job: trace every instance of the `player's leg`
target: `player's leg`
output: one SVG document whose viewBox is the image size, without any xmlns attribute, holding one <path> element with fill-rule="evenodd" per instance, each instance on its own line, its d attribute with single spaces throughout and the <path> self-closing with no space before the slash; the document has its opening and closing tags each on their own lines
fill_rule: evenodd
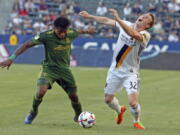
<svg viewBox="0 0 180 135">
<path fill-rule="evenodd" d="M 71 105 L 73 109 L 75 114 L 74 119 L 75 122 L 79 121 L 78 120 L 78 118 L 80 114 L 82 111 L 82 109 L 79 99 L 77 92 L 77 87 L 75 86 L 68 85 L 70 84 L 65 81 L 61 81 L 63 82 L 59 83 L 59 81 L 56 83 L 60 84 L 65 91 L 67 94 L 71 102 Z"/>
<path fill-rule="evenodd" d="M 25 124 L 31 124 L 33 120 L 34 120 L 38 113 L 38 108 L 42 101 L 43 97 L 47 91 L 47 90 L 49 86 L 47 85 L 40 85 L 42 86 L 38 86 L 37 91 L 33 99 L 32 107 L 29 113 L 26 117 L 25 120 Z"/>
<path fill-rule="evenodd" d="M 107 77 L 106 84 L 105 89 L 104 87 L 105 95 L 105 102 L 110 108 L 114 110 L 117 114 L 118 115 L 116 119 L 116 123 L 119 124 L 121 123 L 123 119 L 123 115 L 126 109 L 124 106 L 120 106 L 118 99 L 114 96 L 114 94 L 117 90 L 121 90 L 121 88 L 122 80 L 118 77 L 109 72 Z"/>
<path fill-rule="evenodd" d="M 128 95 L 128 99 L 130 107 L 130 110 L 132 114 L 133 118 L 133 122 L 139 122 L 140 120 L 140 110 L 141 112 L 140 106 L 138 102 L 138 93 L 133 93 Z"/>
<path fill-rule="evenodd" d="M 74 92 L 68 92 L 68 96 L 71 102 L 72 107 L 75 113 L 74 120 L 76 123 L 78 120 L 78 118 L 80 114 L 82 111 L 82 106 L 81 106 L 77 92 L 76 93 L 73 89 Z M 67 91 L 69 91 L 68 88 Z"/>
<path fill-rule="evenodd" d="M 80 103 L 78 94 L 77 93 L 77 87 L 73 76 L 71 72 L 72 71 L 67 71 L 66 74 L 65 74 L 61 77 L 64 78 L 56 81 L 63 89 L 64 89 L 68 96 L 71 102 L 71 104 L 75 114 L 74 119 L 75 123 L 76 122 L 78 121 L 78 117 L 82 111 L 82 107 Z"/>
<path fill-rule="evenodd" d="M 42 101 L 42 100 L 48 89 L 51 89 L 51 87 L 54 81 L 54 79 L 46 75 L 45 77 L 43 73 L 41 73 L 41 75 L 37 82 L 37 90 L 35 95 L 33 99 L 32 107 L 29 113 L 25 118 L 25 124 L 31 124 L 33 120 L 34 120 L 38 113 L 38 108 Z"/>
<path fill-rule="evenodd" d="M 138 100 L 139 94 L 137 93 L 132 93 L 134 94 L 129 94 L 128 97 L 130 108 L 131 113 L 133 117 L 133 124 L 135 128 L 140 129 L 145 129 L 145 128 L 141 122 L 140 120 L 141 108 L 139 102 L 138 104 Z"/>
<path fill-rule="evenodd" d="M 119 102 L 118 99 L 113 95 L 115 94 L 111 94 L 105 93 L 105 103 L 118 114 L 121 112 L 121 105 L 120 107 Z"/>
<path fill-rule="evenodd" d="M 130 109 L 133 119 L 134 127 L 138 129 L 145 129 L 141 122 L 140 121 L 140 117 L 141 109 L 140 105 L 138 101 L 139 95 L 139 84 L 138 80 L 137 75 L 131 75 L 127 77 L 124 83 L 126 90 L 128 94 L 128 99 L 130 107 Z"/>
<path fill-rule="evenodd" d="M 47 91 L 49 87 L 49 85 L 43 84 L 45 85 L 41 85 L 37 87 L 37 91 L 34 97 L 32 107 L 31 112 L 38 113 L 38 108 L 41 103 L 43 98 Z"/>
</svg>

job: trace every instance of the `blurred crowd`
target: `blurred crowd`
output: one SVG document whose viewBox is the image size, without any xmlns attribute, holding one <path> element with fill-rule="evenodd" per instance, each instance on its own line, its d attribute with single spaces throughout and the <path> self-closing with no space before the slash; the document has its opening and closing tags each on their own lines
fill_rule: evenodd
<svg viewBox="0 0 180 135">
<path fill-rule="evenodd" d="M 0 34 L 8 34 L 12 33 L 21 34 L 35 34 L 52 28 L 53 21 L 59 16 L 63 15 L 68 17 L 71 21 L 71 27 L 78 29 L 86 29 L 93 26 L 97 26 L 97 31 L 96 36 L 111 38 L 116 38 L 118 35 L 118 31 L 116 29 L 102 25 L 98 25 L 96 22 L 88 20 L 83 20 L 78 14 L 81 10 L 85 10 L 89 11 L 88 6 L 86 8 L 82 7 L 79 0 L 15 0 L 10 17 L 10 18 L 6 27 Z M 180 41 L 180 0 L 148 0 L 148 2 L 144 0 L 136 0 L 133 2 L 123 0 L 124 2 L 119 3 L 123 9 L 118 9 L 121 13 L 120 15 L 126 20 L 135 21 L 139 15 L 145 12 L 150 12 L 156 15 L 156 23 L 151 30 L 153 40 L 157 40 L 161 41 L 166 40 L 173 42 L 177 42 Z M 93 5 L 97 7 L 96 8 L 95 15 L 108 16 L 108 8 L 113 8 L 108 6 L 105 1 L 101 0 L 98 5 Z"/>
</svg>

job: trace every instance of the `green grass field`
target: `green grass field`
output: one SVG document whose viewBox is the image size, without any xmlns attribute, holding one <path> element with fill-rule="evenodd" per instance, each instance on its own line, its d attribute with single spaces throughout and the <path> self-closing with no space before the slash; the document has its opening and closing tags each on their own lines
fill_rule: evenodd
<svg viewBox="0 0 180 135">
<path fill-rule="evenodd" d="M 75 77 L 78 85 L 80 99 L 83 106 L 83 110 L 92 111 L 96 116 L 96 125 L 92 128 L 88 129 L 84 129 L 72 121 L 74 114 L 71 108 L 70 103 L 65 93 L 58 85 L 54 84 L 53 89 L 48 92 L 44 99 L 44 101 L 41 105 L 39 115 L 32 125 L 26 125 L 23 123 L 25 115 L 28 113 L 32 103 L 33 94 L 35 93 L 36 85 L 36 81 L 40 67 L 39 65 L 13 65 L 10 70 L 0 69 L 0 135 L 180 135 L 180 71 L 141 70 L 141 88 L 140 101 L 142 109 L 142 121 L 147 129 L 143 131 L 133 129 L 132 125 L 132 121 L 129 109 L 127 111 L 122 125 L 116 125 L 114 119 L 116 114 L 106 106 L 103 101 L 104 97 L 103 90 L 106 76 L 107 68 L 83 68 L 85 67 L 72 68 Z M 121 94 L 117 93 L 120 103 L 128 106 L 127 97 L 125 89 Z"/>
</svg>

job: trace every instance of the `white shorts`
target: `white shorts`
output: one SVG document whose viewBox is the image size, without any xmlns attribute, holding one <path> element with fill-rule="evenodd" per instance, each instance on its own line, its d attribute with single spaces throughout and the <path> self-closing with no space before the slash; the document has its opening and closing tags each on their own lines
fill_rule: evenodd
<svg viewBox="0 0 180 135">
<path fill-rule="evenodd" d="M 133 74 L 123 73 L 122 75 L 120 74 L 117 75 L 111 71 L 109 71 L 107 77 L 106 81 L 106 85 L 104 89 L 104 93 L 113 95 L 116 93 L 114 92 L 121 91 L 123 87 L 124 88 L 125 88 L 128 95 L 131 94 L 139 92 L 139 82 L 140 82 L 137 74 Z"/>
</svg>

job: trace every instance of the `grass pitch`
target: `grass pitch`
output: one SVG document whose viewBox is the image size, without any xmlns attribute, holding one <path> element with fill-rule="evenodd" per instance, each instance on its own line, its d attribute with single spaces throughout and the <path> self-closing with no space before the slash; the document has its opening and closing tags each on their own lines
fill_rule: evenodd
<svg viewBox="0 0 180 135">
<path fill-rule="evenodd" d="M 133 129 L 132 124 L 132 120 L 129 109 L 127 111 L 122 125 L 116 125 L 114 120 L 116 116 L 114 112 L 107 107 L 104 103 L 104 97 L 103 90 L 106 76 L 107 68 L 84 68 L 86 67 L 71 68 L 76 79 L 78 87 L 78 91 L 83 108 L 85 110 L 93 112 L 96 116 L 96 125 L 92 128 L 88 129 L 84 129 L 72 121 L 74 114 L 71 108 L 70 103 L 65 93 L 58 85 L 54 84 L 53 89 L 49 91 L 44 98 L 44 100 L 40 107 L 39 114 L 32 125 L 25 125 L 23 122 L 32 104 L 32 99 L 36 89 L 36 81 L 40 67 L 39 65 L 13 65 L 9 71 L 0 69 L 0 135 L 180 135 L 180 86 L 180 71 L 141 70 L 141 89 L 140 100 L 142 111 L 142 121 L 147 129 L 142 131 Z M 121 104 L 128 106 L 127 97 L 125 89 L 121 94 L 117 93 L 117 96 Z"/>
</svg>

